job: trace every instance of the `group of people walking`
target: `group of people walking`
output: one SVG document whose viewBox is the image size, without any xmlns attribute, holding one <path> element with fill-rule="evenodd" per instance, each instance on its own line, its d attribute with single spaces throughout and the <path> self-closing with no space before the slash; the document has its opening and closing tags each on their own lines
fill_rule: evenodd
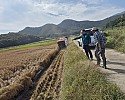
<svg viewBox="0 0 125 100">
<path fill-rule="evenodd" d="M 95 45 L 95 56 L 97 60 L 97 65 L 100 65 L 101 60 L 100 55 L 102 57 L 103 65 L 104 68 L 106 68 L 106 61 L 105 52 L 106 38 L 102 32 L 100 32 L 98 28 L 94 27 L 91 29 L 92 34 L 93 33 Z M 86 31 L 89 31 L 84 29 L 80 31 L 80 36 L 77 37 L 72 40 L 80 39 L 81 37 L 82 41 L 82 45 L 87 57 L 89 58 L 87 59 L 93 60 L 93 57 L 90 47 L 91 40 L 90 33 Z"/>
</svg>

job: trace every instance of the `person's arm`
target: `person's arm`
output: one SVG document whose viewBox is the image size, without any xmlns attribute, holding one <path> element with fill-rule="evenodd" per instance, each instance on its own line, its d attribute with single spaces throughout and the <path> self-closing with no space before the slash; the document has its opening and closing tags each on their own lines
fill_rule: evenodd
<svg viewBox="0 0 125 100">
<path fill-rule="evenodd" d="M 79 36 L 73 39 L 74 40 L 76 40 L 82 38 L 82 35 Z"/>
</svg>

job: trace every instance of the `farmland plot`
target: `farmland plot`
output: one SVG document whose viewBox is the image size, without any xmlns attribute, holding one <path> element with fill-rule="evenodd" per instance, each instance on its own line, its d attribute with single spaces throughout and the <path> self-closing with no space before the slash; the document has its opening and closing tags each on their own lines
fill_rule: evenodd
<svg viewBox="0 0 125 100">
<path fill-rule="evenodd" d="M 63 65 L 63 55 L 64 51 L 61 51 L 54 60 L 47 71 L 46 71 L 39 81 L 35 91 L 30 100 L 57 100 L 59 99 L 59 95 L 61 84 L 62 75 Z"/>
<path fill-rule="evenodd" d="M 41 90 L 39 90 L 39 86 L 45 82 L 44 88 L 49 84 L 49 88 L 53 88 L 51 91 L 57 91 L 53 89 L 59 89 L 61 83 L 60 79 L 61 75 L 62 67 L 60 67 L 61 62 L 63 53 L 59 53 L 58 57 L 54 61 L 52 60 L 55 58 L 59 51 L 57 45 L 51 45 L 49 46 L 38 47 L 22 50 L 14 50 L 2 52 L 0 52 L 0 60 L 1 58 L 0 65 L 0 100 L 11 100 L 9 99 L 16 100 L 25 100 L 24 98 L 22 98 L 26 96 L 21 95 L 24 91 L 30 89 L 28 88 L 33 88 L 31 89 L 33 93 L 34 88 L 35 90 L 35 86 L 37 86 L 36 91 L 43 91 L 43 89 Z M 34 91 L 34 93 L 31 99 L 33 100 L 33 98 L 37 98 L 36 95 L 39 97 L 39 94 Z M 42 77 L 41 77 L 40 81 L 41 82 L 37 82 L 39 77 L 38 76 L 43 74 L 40 74 L 41 72 L 45 74 Z M 43 96 L 46 98 L 45 94 L 47 93 L 49 98 L 49 96 L 50 96 L 48 92 L 43 92 Z M 51 83 L 47 83 L 47 81 L 48 79 L 52 80 L 49 82 Z M 27 97 L 26 98 L 26 99 L 27 100 L 31 97 Z M 50 65 L 52 61 L 53 61 L 53 62 L 52 65 Z M 31 96 L 32 93 L 31 92 L 30 95 Z M 52 85 L 54 86 L 50 87 Z M 49 91 L 49 89 L 47 90 L 48 91 Z M 49 70 L 48 68 L 49 66 Z M 44 70 L 48 70 L 46 71 Z M 45 71 L 45 73 L 43 72 Z M 38 85 L 36 84 L 38 83 Z M 47 87 L 45 88 L 47 89 Z M 56 94 L 58 94 L 57 92 Z M 55 97 L 55 94 L 54 95 Z"/>
<path fill-rule="evenodd" d="M 56 50 L 56 45 L 50 45 L 52 46 L 42 47 L 34 48 L 23 50 L 14 50 L 5 52 L 1 52 L 0 55 L 0 87 L 3 87 L 10 84 L 13 80 L 14 82 L 14 77 L 15 77 L 26 71 L 33 68 L 31 67 L 36 65 L 43 60 L 46 56 L 48 54 L 54 50 L 55 48 Z"/>
</svg>

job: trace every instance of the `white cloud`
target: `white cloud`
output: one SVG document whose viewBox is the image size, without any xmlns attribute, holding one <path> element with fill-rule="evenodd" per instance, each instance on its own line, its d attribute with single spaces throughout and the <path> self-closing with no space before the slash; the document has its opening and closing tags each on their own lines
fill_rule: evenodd
<svg viewBox="0 0 125 100">
<path fill-rule="evenodd" d="M 109 17 L 116 14 L 117 13 L 121 12 L 125 10 L 124 8 L 119 8 L 111 6 L 107 6 L 103 7 L 104 6 L 99 6 L 97 7 L 93 7 L 88 9 L 87 14 L 87 15 L 90 21 L 91 20 L 96 20 L 94 21 L 99 20 L 101 20 L 105 18 Z M 109 10 L 109 8 L 110 8 L 110 9 Z"/>
<path fill-rule="evenodd" d="M 103 2 L 103 0 L 82 0 L 83 3 L 92 4 L 99 4 Z"/>
<path fill-rule="evenodd" d="M 0 15 L 4 10 L 4 8 L 0 6 Z"/>
<path fill-rule="evenodd" d="M 4 10 L 4 7 L 0 4 L 0 12 L 1 14 Z"/>
<path fill-rule="evenodd" d="M 39 12 L 48 14 L 57 15 L 59 18 L 59 16 L 63 16 L 67 17 L 67 16 L 71 17 L 75 16 L 74 17 L 81 14 L 85 11 L 87 10 L 86 5 L 81 3 L 77 4 L 65 4 L 55 3 L 51 4 L 47 3 L 40 3 L 42 4 L 38 4 L 34 6 L 33 11 L 35 12 Z"/>
<path fill-rule="evenodd" d="M 110 5 L 104 5 L 101 3 L 105 0 L 72 0 L 72 3 L 71 0 L 0 0 L 0 30 L 19 30 L 27 26 L 39 26 L 43 25 L 47 23 L 54 23 L 58 24 L 59 23 L 63 20 L 69 18 L 67 19 L 82 20 L 99 20 L 107 17 L 122 11 L 125 9 L 121 8 L 118 8 L 114 6 Z"/>
</svg>

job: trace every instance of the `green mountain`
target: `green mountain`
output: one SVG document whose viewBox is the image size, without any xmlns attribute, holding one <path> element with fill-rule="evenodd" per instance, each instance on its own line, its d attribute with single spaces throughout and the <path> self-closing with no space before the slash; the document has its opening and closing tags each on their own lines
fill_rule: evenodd
<svg viewBox="0 0 125 100">
<path fill-rule="evenodd" d="M 84 28 L 90 28 L 94 26 L 97 27 L 99 27 L 101 23 L 99 22 L 101 21 L 77 21 L 69 19 L 67 19 L 63 21 L 59 24 L 58 25 L 58 26 L 63 28 L 67 30 L 71 33 L 78 31 Z"/>
<path fill-rule="evenodd" d="M 67 19 L 63 21 L 59 24 L 57 25 L 72 32 L 77 31 L 81 29 L 86 28 L 96 27 L 103 28 L 105 26 L 106 26 L 107 23 L 111 22 L 120 17 L 124 15 L 125 13 L 125 12 L 121 12 L 123 13 L 119 13 L 117 14 L 107 18 L 99 21 L 74 21 L 76 20 Z"/>
<path fill-rule="evenodd" d="M 49 38 L 52 37 L 50 38 L 61 36 L 62 35 L 63 37 L 64 34 L 68 34 L 68 30 L 65 29 L 58 26 L 59 25 L 51 24 L 46 24 L 46 25 L 39 27 L 27 27 L 24 29 L 18 32 L 20 34 L 26 34 L 33 35 L 37 36 L 35 35 L 45 38 Z"/>
<path fill-rule="evenodd" d="M 118 18 L 122 15 L 125 14 L 125 12 L 121 12 L 123 13 L 119 13 L 115 15 L 99 21 L 76 21 L 71 19 L 67 19 L 63 21 L 59 24 L 58 25 L 52 24 L 47 24 L 43 26 L 39 27 L 27 27 L 24 29 L 18 32 L 18 33 L 23 34 L 27 34 L 40 36 L 44 38 L 51 38 L 60 36 L 65 35 L 76 34 L 74 33 L 80 32 L 78 31 L 84 28 L 86 28 L 97 27 L 102 28 L 107 25 L 107 23 L 111 22 L 112 21 L 113 21 Z"/>
</svg>

